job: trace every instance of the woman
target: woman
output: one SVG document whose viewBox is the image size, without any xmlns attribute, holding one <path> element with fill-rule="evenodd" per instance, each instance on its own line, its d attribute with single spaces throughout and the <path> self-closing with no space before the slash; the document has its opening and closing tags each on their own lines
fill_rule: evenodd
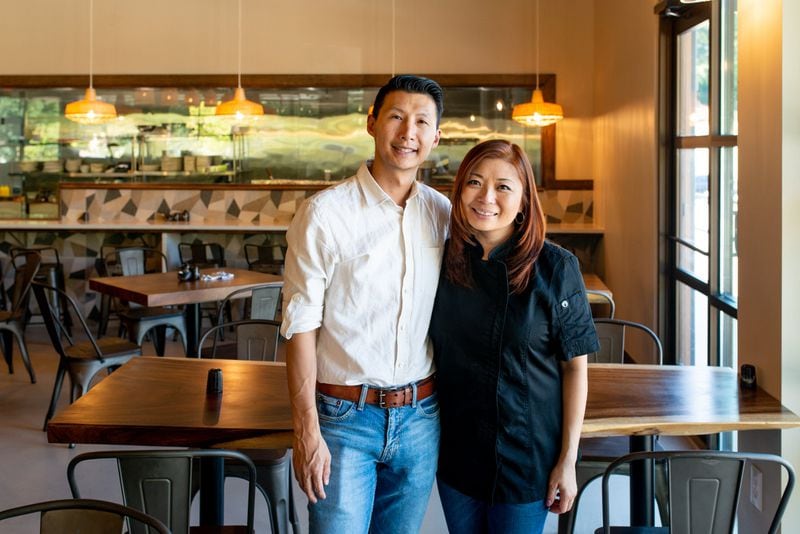
<svg viewBox="0 0 800 534">
<path fill-rule="evenodd" d="M 451 218 L 451 236 L 446 249 L 430 331 L 434 346 L 442 429 L 437 483 L 450 533 L 541 533 L 548 510 L 559 514 L 569 510 L 577 492 L 575 466 L 587 392 L 586 354 L 597 350 L 598 343 L 577 260 L 572 254 L 546 241 L 543 212 L 538 201 L 532 169 L 522 149 L 504 140 L 491 140 L 473 147 L 464 158 L 455 180 Z"/>
</svg>

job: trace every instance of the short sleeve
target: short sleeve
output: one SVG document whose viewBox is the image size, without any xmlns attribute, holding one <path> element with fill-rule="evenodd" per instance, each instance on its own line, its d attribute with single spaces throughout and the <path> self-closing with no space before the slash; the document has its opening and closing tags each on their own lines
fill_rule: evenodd
<svg viewBox="0 0 800 534">
<path fill-rule="evenodd" d="M 323 314 L 325 293 L 333 266 L 332 254 L 330 252 L 330 241 L 326 231 L 325 225 L 321 223 L 313 202 L 309 200 L 304 203 L 293 219 L 286 234 L 288 248 L 285 260 L 283 298 L 283 320 L 280 333 L 288 340 L 293 334 L 313 331 L 321 326 Z"/>
<path fill-rule="evenodd" d="M 599 351 L 599 344 L 593 320 L 577 258 L 570 254 L 560 264 L 558 268 L 554 271 L 551 286 L 553 293 L 554 302 L 553 306 L 554 330 L 556 338 L 556 345 L 560 350 L 562 359 L 567 360 L 574 357 Z"/>
</svg>

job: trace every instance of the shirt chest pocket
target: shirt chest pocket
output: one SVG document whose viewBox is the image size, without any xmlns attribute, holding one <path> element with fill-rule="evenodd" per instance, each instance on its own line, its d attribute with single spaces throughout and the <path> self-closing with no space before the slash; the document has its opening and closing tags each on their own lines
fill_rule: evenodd
<svg viewBox="0 0 800 534">
<path fill-rule="evenodd" d="M 557 318 L 560 329 L 560 335 L 562 342 L 567 342 L 571 340 L 585 336 L 587 327 L 593 326 L 593 322 L 587 300 L 583 291 L 579 290 L 557 300 L 555 304 L 554 314 Z"/>
</svg>

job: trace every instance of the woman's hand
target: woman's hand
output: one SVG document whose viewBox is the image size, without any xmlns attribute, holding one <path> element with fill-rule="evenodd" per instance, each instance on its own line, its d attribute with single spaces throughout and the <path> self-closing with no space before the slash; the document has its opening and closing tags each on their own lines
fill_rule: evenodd
<svg viewBox="0 0 800 534">
<path fill-rule="evenodd" d="M 546 504 L 552 513 L 561 514 L 571 510 L 577 495 L 576 471 L 574 461 L 562 461 L 557 463 L 550 475 L 548 486 L 548 494 L 546 498 Z"/>
</svg>

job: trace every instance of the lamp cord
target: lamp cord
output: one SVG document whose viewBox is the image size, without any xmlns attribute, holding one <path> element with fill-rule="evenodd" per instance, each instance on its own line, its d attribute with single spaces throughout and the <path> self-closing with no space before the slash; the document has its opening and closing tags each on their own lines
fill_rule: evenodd
<svg viewBox="0 0 800 534">
<path fill-rule="evenodd" d="M 536 58 L 536 89 L 539 89 L 539 72 L 540 68 L 539 59 L 539 43 L 540 39 L 539 10 L 539 0 L 536 0 L 536 52 L 535 50 Z"/>
<path fill-rule="evenodd" d="M 93 87 L 93 6 L 94 0 L 90 0 L 89 3 L 89 83 L 89 88 L 92 89 Z"/>
<path fill-rule="evenodd" d="M 237 87 L 241 88 L 241 66 L 242 30 L 241 11 L 242 13 L 242 0 L 238 0 L 238 45 L 237 54 L 238 58 L 237 65 Z"/>
<path fill-rule="evenodd" d="M 391 72 L 391 77 L 395 77 L 396 67 L 396 15 L 395 6 L 396 0 L 392 0 L 392 47 L 391 51 L 392 55 Z"/>
</svg>

